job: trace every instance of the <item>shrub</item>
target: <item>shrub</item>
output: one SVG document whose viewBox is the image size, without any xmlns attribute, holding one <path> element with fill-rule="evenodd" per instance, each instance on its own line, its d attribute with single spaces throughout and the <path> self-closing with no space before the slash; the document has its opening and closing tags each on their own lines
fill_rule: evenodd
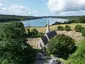
<svg viewBox="0 0 85 64">
<path fill-rule="evenodd" d="M 81 31 L 82 35 L 85 36 L 85 29 L 84 27 Z"/>
<path fill-rule="evenodd" d="M 67 59 L 69 55 L 70 54 L 74 52 L 75 48 L 74 40 L 68 36 L 64 35 L 57 35 L 57 36 L 50 40 L 48 44 L 47 45 L 47 52 L 48 54 L 52 54 L 58 57 L 61 57 Z"/>
<path fill-rule="evenodd" d="M 33 29 L 31 30 L 32 36 L 36 36 L 38 33 L 39 32 L 35 29 Z"/>
<path fill-rule="evenodd" d="M 30 32 L 30 29 L 27 29 L 27 37 L 40 37 L 44 36 L 44 33 L 40 32 L 39 33 L 36 29 L 32 29 Z"/>
<path fill-rule="evenodd" d="M 68 63 L 75 64 L 85 64 L 85 40 L 81 40 L 83 41 L 80 41 L 80 45 L 78 45 L 78 47 L 75 53 L 72 54 L 72 56 L 70 56 L 69 60 L 71 61 Z"/>
<path fill-rule="evenodd" d="M 60 30 L 64 30 L 65 29 L 61 26 L 57 26 L 59 27 L 56 29 Z"/>
<path fill-rule="evenodd" d="M 67 25 L 66 24 L 65 29 L 66 31 L 70 31 L 71 29 L 71 27 Z"/>
<path fill-rule="evenodd" d="M 32 36 L 32 34 L 30 30 L 31 29 L 27 29 L 27 36 L 30 37 Z"/>
<path fill-rule="evenodd" d="M 76 33 L 77 32 L 81 32 L 82 26 L 80 25 L 76 25 L 75 28 Z"/>
</svg>

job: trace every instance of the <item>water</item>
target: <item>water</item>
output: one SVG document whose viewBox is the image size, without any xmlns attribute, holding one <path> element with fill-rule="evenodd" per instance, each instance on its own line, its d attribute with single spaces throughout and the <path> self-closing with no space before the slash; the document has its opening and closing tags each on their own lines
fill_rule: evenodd
<svg viewBox="0 0 85 64">
<path fill-rule="evenodd" d="M 39 19 L 31 20 L 21 21 L 24 25 L 26 27 L 30 25 L 31 26 L 46 26 L 48 19 L 50 23 L 50 25 L 51 25 L 56 22 L 56 21 L 61 22 L 67 21 L 67 19 L 57 18 L 48 18 L 50 19 L 46 18 L 41 18 L 43 19 Z"/>
</svg>

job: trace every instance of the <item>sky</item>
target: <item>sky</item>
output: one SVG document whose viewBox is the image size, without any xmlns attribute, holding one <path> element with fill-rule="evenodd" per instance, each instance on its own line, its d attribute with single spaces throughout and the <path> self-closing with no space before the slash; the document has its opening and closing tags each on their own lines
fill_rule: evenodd
<svg viewBox="0 0 85 64">
<path fill-rule="evenodd" d="M 51 15 L 56 16 L 74 16 L 81 15 L 85 15 L 85 0 L 0 0 L 0 14 L 16 15 L 33 16 L 53 16 Z"/>
</svg>

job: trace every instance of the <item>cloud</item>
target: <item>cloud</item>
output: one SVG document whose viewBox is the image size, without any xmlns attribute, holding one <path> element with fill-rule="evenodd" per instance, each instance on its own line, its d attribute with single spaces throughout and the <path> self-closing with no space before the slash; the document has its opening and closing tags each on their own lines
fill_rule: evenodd
<svg viewBox="0 0 85 64">
<path fill-rule="evenodd" d="M 26 16 L 30 15 L 28 16 L 32 15 L 36 15 L 34 16 L 38 15 L 38 10 L 36 10 L 32 11 L 34 10 L 30 11 L 32 10 L 28 7 L 22 5 L 16 4 L 10 5 L 10 2 L 7 0 L 0 0 L 0 14 L 15 15 L 24 15 Z M 9 4 L 6 4 L 7 3 Z M 7 6 L 6 7 L 6 5 L 7 5 Z"/>
<path fill-rule="evenodd" d="M 64 12 L 56 13 L 57 15 L 64 16 L 76 16 L 81 15 L 85 15 L 85 11 L 68 11 Z"/>
<path fill-rule="evenodd" d="M 56 12 L 57 13 L 64 14 L 67 13 L 65 14 L 69 13 L 80 12 L 78 13 L 85 11 L 85 0 L 48 0 L 48 7 L 51 12 Z"/>
<path fill-rule="evenodd" d="M 0 0 L 0 2 L 4 2 L 6 0 Z"/>
<path fill-rule="evenodd" d="M 0 8 L 2 8 L 3 4 L 5 1 L 4 0 L 0 0 Z"/>
<path fill-rule="evenodd" d="M 30 9 L 25 7 L 25 6 L 14 4 L 16 5 L 13 5 L 9 6 L 7 10 L 9 13 L 9 14 L 16 15 L 29 15 Z"/>
<path fill-rule="evenodd" d="M 0 7 L 2 7 L 2 4 L 0 2 Z"/>
<path fill-rule="evenodd" d="M 33 15 L 38 16 L 38 12 L 40 11 L 37 10 L 33 11 L 29 10 L 31 9 L 24 6 L 16 4 L 8 6 L 9 7 L 4 7 L 3 4 L 0 3 L 0 14 L 4 14 L 13 15 L 23 15 L 27 16 L 30 15 L 28 16 Z"/>
<path fill-rule="evenodd" d="M 35 16 L 40 16 L 39 11 L 37 10 L 33 11 L 32 10 L 32 15 Z"/>
<path fill-rule="evenodd" d="M 8 7 L 3 7 L 1 4 L 0 9 L 0 14 L 4 14 L 17 15 L 29 15 L 30 13 L 29 14 L 30 9 L 25 7 L 24 6 L 15 4 L 16 5 L 12 5 Z"/>
</svg>

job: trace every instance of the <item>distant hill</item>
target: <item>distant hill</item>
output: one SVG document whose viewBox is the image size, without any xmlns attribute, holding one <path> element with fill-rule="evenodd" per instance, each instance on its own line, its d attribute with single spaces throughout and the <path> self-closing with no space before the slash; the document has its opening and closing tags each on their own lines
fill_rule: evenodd
<svg viewBox="0 0 85 64">
<path fill-rule="evenodd" d="M 85 17 L 85 16 L 81 15 L 83 16 L 42 16 L 42 18 L 60 18 L 69 19 L 73 19 L 83 17 Z"/>
<path fill-rule="evenodd" d="M 58 18 L 67 19 L 71 20 L 75 22 L 80 22 L 85 23 L 85 16 L 39 16 L 41 17 L 33 16 L 25 16 L 13 15 L 4 15 L 0 14 L 0 22 L 5 22 L 12 21 L 16 21 L 29 20 L 37 19 L 46 18 Z M 56 23 L 55 22 L 55 24 L 56 24 Z"/>
<path fill-rule="evenodd" d="M 62 23 L 63 22 L 60 22 L 56 21 L 53 25 L 60 24 L 64 24 L 77 23 L 85 23 L 85 16 L 48 16 L 48 18 L 58 18 L 67 19 L 69 20 Z M 47 17 L 46 16 L 46 18 L 47 18 Z"/>
<path fill-rule="evenodd" d="M 29 20 L 38 19 L 42 17 L 29 16 L 25 16 L 13 15 L 4 15 L 0 14 L 0 22 L 4 22 L 13 21 L 18 21 L 25 20 Z"/>
</svg>

